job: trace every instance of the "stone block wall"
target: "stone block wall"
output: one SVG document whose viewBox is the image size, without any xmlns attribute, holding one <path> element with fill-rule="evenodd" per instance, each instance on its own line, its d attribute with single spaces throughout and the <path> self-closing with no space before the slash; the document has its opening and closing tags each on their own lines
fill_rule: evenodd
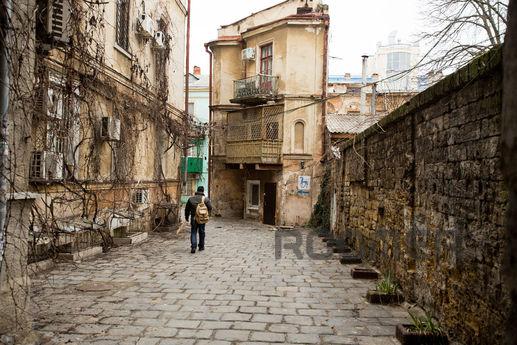
<svg viewBox="0 0 517 345">
<path fill-rule="evenodd" d="M 358 135 L 354 141 L 342 145 L 343 154 L 335 169 L 334 176 L 342 175 L 334 185 L 337 198 L 338 223 L 333 230 L 349 241 L 363 256 L 381 269 L 385 273 L 389 272 L 395 275 L 407 297 L 433 313 L 441 322 L 452 338 L 467 344 L 500 344 L 509 305 L 509 296 L 502 271 L 506 243 L 505 218 L 508 196 L 502 176 L 500 148 L 502 85 L 502 64 L 501 49 L 495 49 L 416 97 L 364 132 Z"/>
</svg>

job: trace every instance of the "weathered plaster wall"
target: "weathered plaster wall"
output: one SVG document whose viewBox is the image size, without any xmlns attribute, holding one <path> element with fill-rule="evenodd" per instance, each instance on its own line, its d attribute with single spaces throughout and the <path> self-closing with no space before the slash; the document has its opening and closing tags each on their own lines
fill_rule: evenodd
<svg viewBox="0 0 517 345">
<path fill-rule="evenodd" d="M 373 126 L 358 136 L 355 141 L 344 145 L 344 153 L 341 170 L 335 170 L 335 175 L 343 174 L 344 183 L 335 185 L 335 193 L 338 197 L 336 209 L 341 210 L 336 230 L 353 244 L 363 256 L 386 272 L 394 272 L 409 300 L 417 302 L 436 315 L 452 337 L 468 344 L 496 344 L 501 339 L 508 310 L 509 298 L 502 274 L 503 261 L 507 238 L 504 227 L 508 196 L 501 171 L 501 98 L 502 94 L 501 49 L 491 52 L 417 96 L 382 120 L 380 124 L 384 132 Z"/>
</svg>

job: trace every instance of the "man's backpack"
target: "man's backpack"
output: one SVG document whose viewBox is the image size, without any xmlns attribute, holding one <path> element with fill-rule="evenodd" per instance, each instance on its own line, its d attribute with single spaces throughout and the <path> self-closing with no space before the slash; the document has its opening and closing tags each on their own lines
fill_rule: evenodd
<svg viewBox="0 0 517 345">
<path fill-rule="evenodd" d="M 207 207 L 206 206 L 205 201 L 205 197 L 203 196 L 200 203 L 196 206 L 195 220 L 197 224 L 206 224 L 209 220 L 209 212 Z"/>
</svg>

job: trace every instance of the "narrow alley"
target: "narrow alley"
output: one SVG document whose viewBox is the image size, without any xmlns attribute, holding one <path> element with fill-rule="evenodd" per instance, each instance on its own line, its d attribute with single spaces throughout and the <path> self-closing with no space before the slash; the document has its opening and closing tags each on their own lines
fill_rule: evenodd
<svg viewBox="0 0 517 345">
<path fill-rule="evenodd" d="M 297 344 L 396 344 L 394 333 L 395 325 L 405 321 L 408 313 L 402 307 L 378 306 L 367 303 L 364 297 L 368 289 L 374 287 L 374 282 L 353 280 L 350 275 L 351 265 L 341 265 L 338 259 L 312 260 L 304 253 L 304 259 L 298 259 L 291 251 L 283 249 L 282 259 L 275 260 L 275 230 L 271 227 L 250 222 L 214 220 L 207 229 L 207 246 L 204 252 L 190 254 L 187 235 L 155 234 L 147 242 L 129 251 L 122 247 L 95 259 L 75 264 L 61 264 L 52 271 L 34 278 L 32 296 L 35 307 L 35 326 L 56 344 L 147 344 L 194 344 L 201 345 L 290 343 Z M 320 240 L 315 238 L 315 252 L 322 252 L 326 250 Z M 295 241 L 286 238 L 284 243 Z M 309 230 L 302 230 L 305 237 Z"/>
</svg>

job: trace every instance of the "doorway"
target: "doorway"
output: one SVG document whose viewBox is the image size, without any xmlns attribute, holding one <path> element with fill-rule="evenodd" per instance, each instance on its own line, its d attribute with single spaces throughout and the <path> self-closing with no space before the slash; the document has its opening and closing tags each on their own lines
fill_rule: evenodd
<svg viewBox="0 0 517 345">
<path fill-rule="evenodd" d="M 277 183 L 265 183 L 264 206 L 264 224 L 272 225 L 276 225 L 276 197 Z"/>
</svg>

